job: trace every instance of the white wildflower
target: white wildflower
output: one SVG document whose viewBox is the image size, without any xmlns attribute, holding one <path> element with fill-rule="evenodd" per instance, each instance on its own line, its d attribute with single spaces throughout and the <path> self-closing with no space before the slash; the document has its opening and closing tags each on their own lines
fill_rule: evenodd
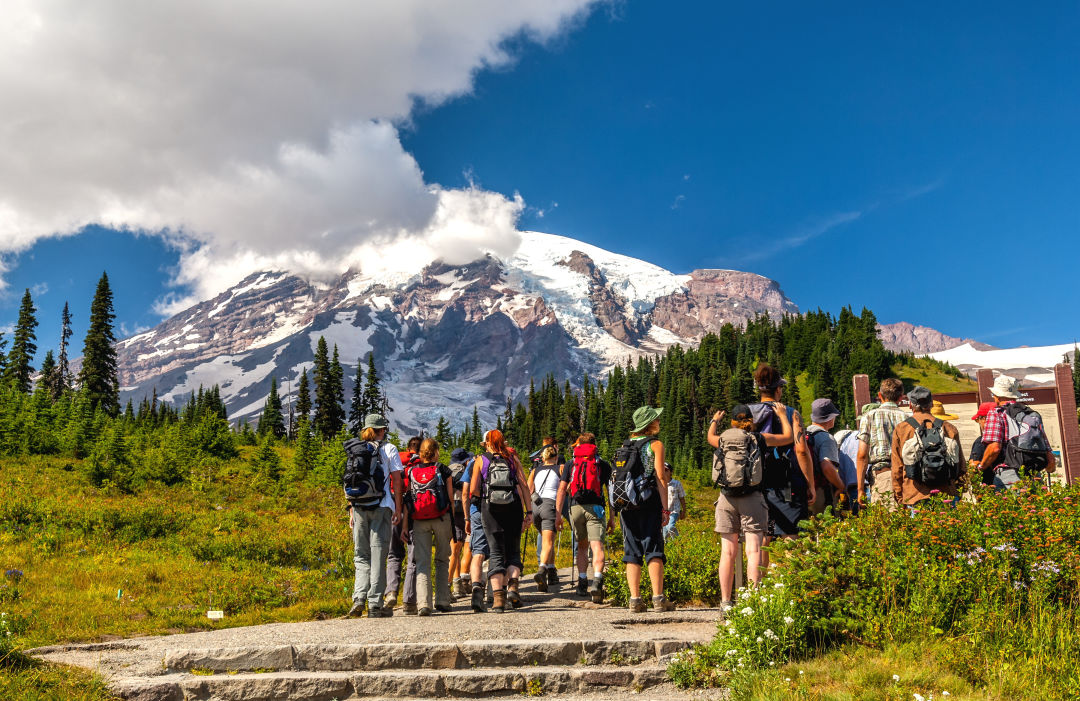
<svg viewBox="0 0 1080 701">
<path fill-rule="evenodd" d="M 748 606 L 744 607 L 741 611 L 742 614 L 748 616 L 752 615 L 754 612 L 752 608 Z"/>
<path fill-rule="evenodd" d="M 760 643 L 759 644 L 763 642 L 763 638 L 759 636 L 756 639 L 756 643 Z"/>
<path fill-rule="evenodd" d="M 926 701 L 925 697 L 917 693 L 913 693 L 913 700 L 916 701 Z"/>
<path fill-rule="evenodd" d="M 778 636 L 770 629 L 766 629 L 763 634 L 767 638 L 771 640 L 778 640 Z"/>
<path fill-rule="evenodd" d="M 899 675 L 894 674 L 892 677 L 894 682 L 899 682 L 900 680 L 900 679 Z"/>
<path fill-rule="evenodd" d="M 790 625 L 795 622 L 793 618 L 789 616 L 784 616 L 783 621 L 786 625 Z"/>
</svg>

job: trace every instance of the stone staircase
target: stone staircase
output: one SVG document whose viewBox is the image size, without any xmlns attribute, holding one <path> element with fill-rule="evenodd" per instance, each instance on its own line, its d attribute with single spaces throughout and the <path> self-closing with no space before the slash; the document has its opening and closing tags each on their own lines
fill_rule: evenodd
<svg viewBox="0 0 1080 701">
<path fill-rule="evenodd" d="M 483 640 L 454 643 L 395 643 L 348 645 L 308 645 L 194 649 L 180 648 L 165 650 L 163 675 L 124 678 L 111 685 L 114 691 L 130 701 L 254 701 L 276 699 L 324 701 L 366 698 L 431 698 L 524 695 L 540 696 L 639 692 L 667 683 L 666 664 L 669 656 L 691 644 L 684 640 L 645 641 L 547 640 Z"/>
</svg>

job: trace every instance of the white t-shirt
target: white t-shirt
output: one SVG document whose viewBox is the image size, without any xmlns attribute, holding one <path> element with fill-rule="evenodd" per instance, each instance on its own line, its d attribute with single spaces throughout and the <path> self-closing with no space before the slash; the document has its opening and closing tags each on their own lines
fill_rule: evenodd
<svg viewBox="0 0 1080 701">
<path fill-rule="evenodd" d="M 383 499 L 380 503 L 380 507 L 386 507 L 392 510 L 395 508 L 395 504 L 390 485 L 391 484 L 390 477 L 391 473 L 403 471 L 403 467 L 398 450 L 391 442 L 384 442 L 380 448 L 381 458 L 380 462 L 385 472 L 385 487 Z"/>
<path fill-rule="evenodd" d="M 672 478 L 669 482 L 667 487 L 668 491 L 668 509 L 671 511 L 682 510 L 680 499 L 685 499 L 685 492 L 683 486 L 679 480 Z"/>
<path fill-rule="evenodd" d="M 541 498 L 555 500 L 557 497 L 558 489 L 560 482 L 560 465 L 550 465 L 552 466 L 540 465 L 534 468 L 535 472 L 534 483 L 535 492 L 540 495 Z"/>
</svg>

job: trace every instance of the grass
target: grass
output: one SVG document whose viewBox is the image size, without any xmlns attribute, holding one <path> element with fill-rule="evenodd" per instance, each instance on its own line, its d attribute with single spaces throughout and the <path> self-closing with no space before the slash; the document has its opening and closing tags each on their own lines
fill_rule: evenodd
<svg viewBox="0 0 1080 701">
<path fill-rule="evenodd" d="M 977 390 L 977 383 L 966 375 L 958 378 L 943 372 L 940 367 L 936 367 L 928 358 L 914 358 L 909 364 L 899 363 L 892 367 L 893 371 L 903 382 L 906 389 L 918 385 L 926 387 L 934 393 L 964 392 Z"/>
</svg>

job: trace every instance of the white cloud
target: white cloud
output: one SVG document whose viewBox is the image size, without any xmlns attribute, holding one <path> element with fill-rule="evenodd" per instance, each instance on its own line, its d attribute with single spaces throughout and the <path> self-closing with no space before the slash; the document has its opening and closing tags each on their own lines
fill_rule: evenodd
<svg viewBox="0 0 1080 701">
<path fill-rule="evenodd" d="M 18 253 L 43 237 L 71 234 L 90 224 L 163 233 L 182 250 L 176 280 L 201 298 L 221 290 L 249 271 L 269 267 L 327 276 L 354 262 L 360 245 L 374 241 L 463 258 L 512 245 L 521 201 L 474 189 L 451 191 L 426 182 L 417 163 L 400 144 L 396 126 L 407 122 L 416 100 L 437 103 L 469 91 L 476 70 L 512 61 L 501 41 L 519 31 L 540 42 L 556 35 L 592 4 L 592 0 L 460 0 L 452 4 L 414 0 L 297 2 L 252 0 L 133 3 L 116 0 L 8 0 L 0 24 L 0 150 L 0 253 Z M 6 267 L 0 260 L 0 287 Z"/>
</svg>

